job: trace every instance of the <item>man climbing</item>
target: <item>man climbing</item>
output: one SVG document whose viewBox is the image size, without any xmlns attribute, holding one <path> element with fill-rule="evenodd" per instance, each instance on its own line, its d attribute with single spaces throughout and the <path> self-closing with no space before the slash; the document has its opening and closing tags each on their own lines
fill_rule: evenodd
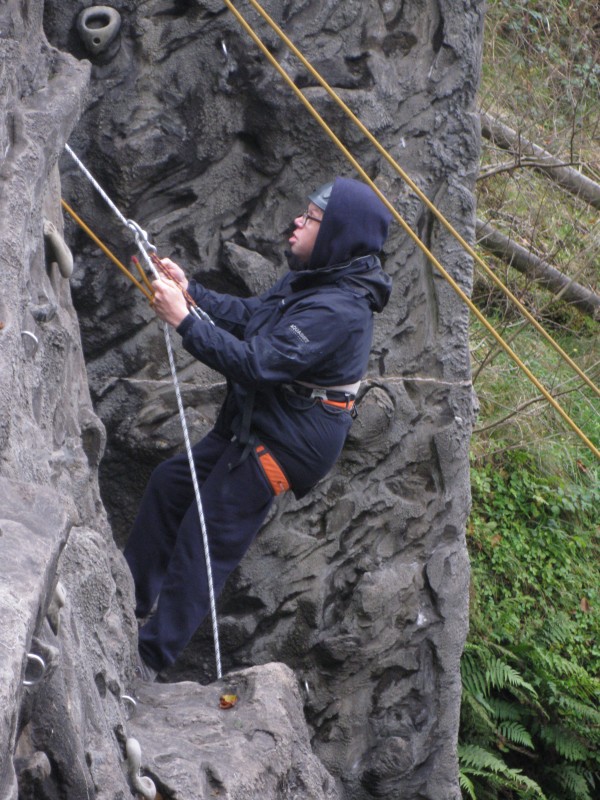
<svg viewBox="0 0 600 800">
<path fill-rule="evenodd" d="M 288 256 L 290 271 L 262 296 L 243 299 L 210 291 L 194 280 L 188 281 L 182 269 L 167 258 L 163 262 L 172 276 L 213 319 L 215 326 L 190 314 L 182 291 L 173 281 L 162 279 L 154 282 L 156 314 L 179 332 L 184 347 L 195 357 L 227 378 L 228 390 L 213 430 L 192 449 L 209 542 L 214 589 L 217 595 L 262 526 L 275 496 L 288 489 L 301 498 L 331 469 L 340 454 L 353 417 L 355 395 L 367 368 L 373 330 L 373 313 L 381 311 L 388 301 L 391 284 L 377 256 L 384 244 L 391 215 L 368 185 L 352 179 L 339 178 L 310 194 L 307 212 L 295 218 Z M 139 631 L 139 675 L 152 681 L 158 671 L 173 663 L 209 611 L 209 594 L 200 524 L 187 457 L 181 454 L 165 461 L 152 473 L 124 553 L 135 583 L 137 617 L 143 620 L 157 607 Z"/>
</svg>

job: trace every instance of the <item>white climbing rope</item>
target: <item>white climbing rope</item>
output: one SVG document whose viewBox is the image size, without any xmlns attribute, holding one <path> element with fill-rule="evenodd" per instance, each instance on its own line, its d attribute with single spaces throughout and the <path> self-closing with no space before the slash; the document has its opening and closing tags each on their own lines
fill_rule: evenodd
<svg viewBox="0 0 600 800">
<path fill-rule="evenodd" d="M 222 674 L 218 626 L 208 536 L 189 434 L 173 353 L 168 323 L 162 322 L 165 341 L 186 451 L 189 464 L 201 528 L 209 592 L 210 608 L 212 624 L 217 678 L 221 680 Z M 126 219 L 104 190 L 69 146 L 65 143 L 65 148 L 80 170 L 91 183 L 125 227 L 132 231 L 138 248 L 147 266 L 156 278 L 161 278 L 147 252 L 156 252 L 156 248 L 149 242 L 146 232 L 132 220 Z M 200 309 L 193 308 L 189 310 L 200 318 L 214 324 L 208 315 Z"/>
</svg>

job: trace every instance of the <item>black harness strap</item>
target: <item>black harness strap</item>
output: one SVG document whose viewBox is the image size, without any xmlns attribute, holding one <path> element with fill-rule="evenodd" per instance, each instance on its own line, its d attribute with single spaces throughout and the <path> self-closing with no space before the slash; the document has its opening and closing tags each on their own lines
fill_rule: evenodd
<svg viewBox="0 0 600 800">
<path fill-rule="evenodd" d="M 242 419 L 239 433 L 236 437 L 238 441 L 244 448 L 242 454 L 237 462 L 229 464 L 230 471 L 244 462 L 258 444 L 258 439 L 251 431 L 252 411 L 253 413 L 256 390 L 254 386 L 248 389 L 244 402 L 242 413 Z"/>
</svg>

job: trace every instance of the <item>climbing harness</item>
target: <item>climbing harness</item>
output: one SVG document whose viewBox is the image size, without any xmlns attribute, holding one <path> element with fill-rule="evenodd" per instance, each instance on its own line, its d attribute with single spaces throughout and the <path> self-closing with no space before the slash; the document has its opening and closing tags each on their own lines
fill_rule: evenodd
<svg viewBox="0 0 600 800">
<path fill-rule="evenodd" d="M 230 0 L 222 0 L 246 32 L 297 97 L 362 178 L 376 194 L 408 236 L 436 268 L 474 315 L 556 411 L 594 454 L 600 460 L 600 451 L 591 441 L 500 335 L 455 280 L 426 246 L 381 191 L 276 59 L 245 18 L 235 7 Z M 401 168 L 392 157 L 357 118 L 268 15 L 256 0 L 248 0 L 251 4 L 336 102 L 344 110 L 401 177 L 478 264 L 482 266 L 492 279 L 561 356 L 595 393 L 600 396 L 600 390 L 567 354 L 560 347 L 451 225 L 434 205 Z"/>
<path fill-rule="evenodd" d="M 222 677 L 218 627 L 208 536 L 200 493 L 181 393 L 174 360 L 168 325 L 163 322 L 163 331 L 183 435 L 201 527 L 207 575 L 215 654 L 216 669 L 218 680 Z M 103 189 L 68 145 L 64 146 L 80 170 L 92 184 L 122 223 L 133 233 L 138 248 L 150 271 L 156 278 L 160 278 L 159 266 L 160 260 L 156 254 L 156 248 L 150 242 L 147 234 L 136 222 L 125 218 Z M 214 324 L 208 315 L 193 304 L 189 312 L 209 323 Z M 146 294 L 147 288 L 138 287 Z"/>
<path fill-rule="evenodd" d="M 354 410 L 355 400 L 355 394 L 346 391 L 308 385 L 300 382 L 295 382 L 291 384 L 285 384 L 281 387 L 286 391 L 298 395 L 307 399 L 317 400 L 326 405 L 332 406 L 350 411 Z"/>
<path fill-rule="evenodd" d="M 279 463 L 263 444 L 259 444 L 255 449 L 255 454 L 266 478 L 276 496 L 292 488 L 288 479 Z"/>
</svg>

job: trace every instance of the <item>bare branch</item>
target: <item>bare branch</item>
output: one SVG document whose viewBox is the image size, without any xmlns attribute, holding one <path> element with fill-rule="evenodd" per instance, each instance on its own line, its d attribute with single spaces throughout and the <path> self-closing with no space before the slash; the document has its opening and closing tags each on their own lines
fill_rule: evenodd
<svg viewBox="0 0 600 800">
<path fill-rule="evenodd" d="M 536 282 L 554 293 L 559 294 L 564 301 L 570 303 L 584 313 L 595 319 L 600 319 L 600 296 L 570 278 L 542 259 L 532 253 L 509 237 L 497 230 L 489 223 L 477 219 L 476 224 L 478 243 L 487 250 Z"/>
<path fill-rule="evenodd" d="M 536 168 L 544 172 L 555 182 L 571 193 L 588 203 L 595 208 L 600 209 L 600 184 L 570 166 L 564 166 L 563 162 L 547 151 L 525 138 L 518 132 L 486 113 L 481 111 L 482 134 L 503 149 L 511 150 L 516 155 L 518 162 L 523 161 L 523 156 L 534 157 L 540 161 Z"/>
<path fill-rule="evenodd" d="M 545 162 L 532 158 L 522 157 L 514 159 L 514 161 L 501 164 L 492 165 L 480 171 L 477 177 L 477 181 L 487 179 L 497 174 L 505 172 L 511 172 L 521 168 L 528 168 L 543 169 L 547 166 Z M 582 162 L 571 161 L 569 162 L 560 162 L 555 166 L 568 167 L 574 167 L 581 166 Z"/>
</svg>

